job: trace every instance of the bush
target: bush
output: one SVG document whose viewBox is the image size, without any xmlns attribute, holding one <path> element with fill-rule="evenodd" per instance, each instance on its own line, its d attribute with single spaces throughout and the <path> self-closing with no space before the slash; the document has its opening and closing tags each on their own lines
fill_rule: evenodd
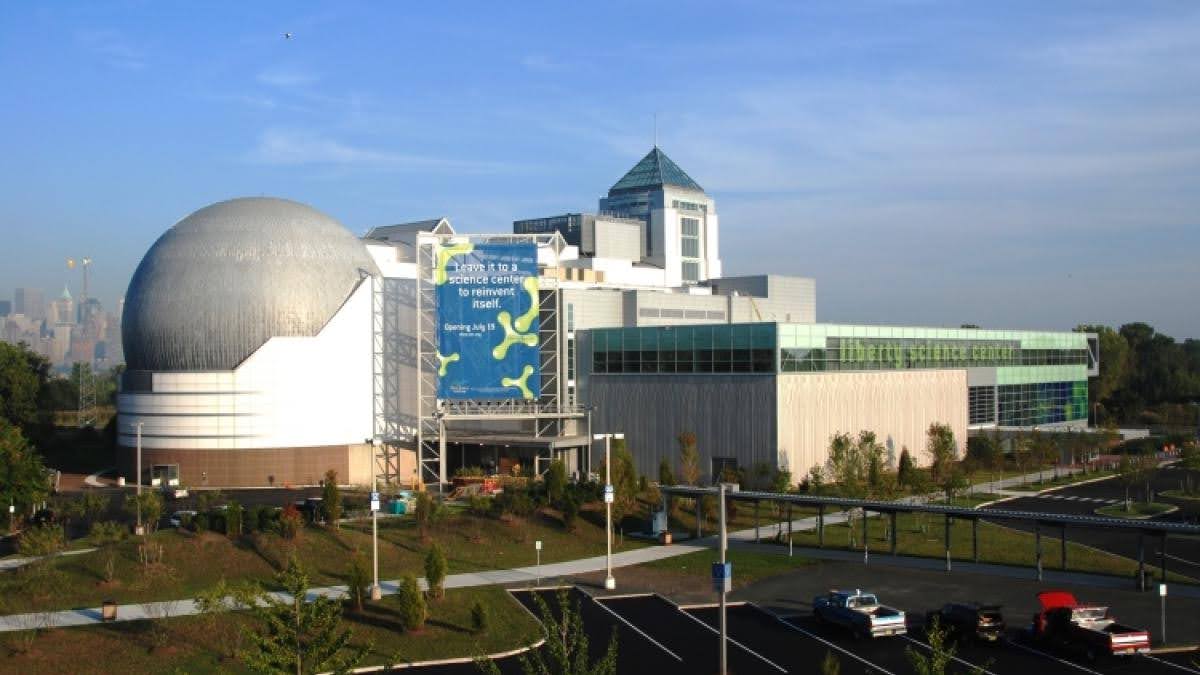
<svg viewBox="0 0 1200 675">
<path fill-rule="evenodd" d="M 282 511 L 277 511 L 271 507 L 263 506 L 259 506 L 257 516 L 257 529 L 262 532 L 269 532 L 277 525 Z"/>
<path fill-rule="evenodd" d="M 230 500 L 224 515 L 225 532 L 227 536 L 234 537 L 238 537 L 243 533 L 244 527 L 244 509 L 238 502 Z"/>
<path fill-rule="evenodd" d="M 439 598 L 444 595 L 444 582 L 448 568 L 447 561 L 444 554 L 438 545 L 434 543 L 427 554 L 424 564 L 426 579 L 431 597 Z"/>
<path fill-rule="evenodd" d="M 37 557 L 50 555 L 63 549 L 66 543 L 64 530 L 60 524 L 47 524 L 39 526 L 28 528 L 22 532 L 18 540 L 18 551 L 22 556 Z"/>
<path fill-rule="evenodd" d="M 527 517 L 533 513 L 535 505 L 527 490 L 514 488 L 508 489 L 493 499 L 493 509 L 500 515 L 509 515 L 521 517 Z"/>
<path fill-rule="evenodd" d="M 202 533 L 207 531 L 210 529 L 211 521 L 210 515 L 206 512 L 200 512 L 191 518 L 191 527 L 195 533 Z"/>
<path fill-rule="evenodd" d="M 371 582 L 364 557 L 360 551 L 355 551 L 351 561 L 347 576 L 348 593 L 348 599 L 357 611 L 362 611 L 367 596 L 368 588 Z"/>
<path fill-rule="evenodd" d="M 427 608 L 424 597 L 419 588 L 416 577 L 410 574 L 402 579 L 397 595 L 399 607 L 400 620 L 405 630 L 410 631 L 418 631 L 422 629 L 427 617 Z"/>
<path fill-rule="evenodd" d="M 323 489 L 321 508 L 327 525 L 340 530 L 339 520 L 342 514 L 343 509 L 341 493 L 337 483 L 337 472 L 331 468 L 324 474 Z"/>
<path fill-rule="evenodd" d="M 489 514 L 492 508 L 492 498 L 479 495 L 472 495 L 468 497 L 468 511 L 471 515 L 482 516 Z"/>
<path fill-rule="evenodd" d="M 105 559 L 105 581 L 112 582 L 115 578 L 116 545 L 125 539 L 128 533 L 127 528 L 121 524 L 114 521 L 101 521 L 92 524 L 89 535 L 90 543 L 103 551 Z"/>
<path fill-rule="evenodd" d="M 481 601 L 477 600 L 473 603 L 470 611 L 471 615 L 471 621 L 472 631 L 476 634 L 481 634 L 487 629 L 488 621 L 488 614 L 486 608 Z"/>
<path fill-rule="evenodd" d="M 303 525 L 303 516 L 294 504 L 289 504 L 280 514 L 279 521 L 280 532 L 284 539 L 291 541 L 296 539 L 300 532 Z"/>
<path fill-rule="evenodd" d="M 554 460 L 551 463 L 545 475 L 545 485 L 547 497 L 550 505 L 558 507 L 561 503 L 565 493 L 567 483 L 566 468 L 564 463 L 560 460 Z"/>
<path fill-rule="evenodd" d="M 580 504 L 576 497 L 572 494 L 568 493 L 563 501 L 562 508 L 562 520 L 564 528 L 567 532 L 574 532 L 580 509 Z"/>
<path fill-rule="evenodd" d="M 444 508 L 441 503 L 433 498 L 427 491 L 417 493 L 414 515 L 419 533 L 422 540 L 429 540 L 429 528 L 441 518 L 444 512 Z"/>
</svg>

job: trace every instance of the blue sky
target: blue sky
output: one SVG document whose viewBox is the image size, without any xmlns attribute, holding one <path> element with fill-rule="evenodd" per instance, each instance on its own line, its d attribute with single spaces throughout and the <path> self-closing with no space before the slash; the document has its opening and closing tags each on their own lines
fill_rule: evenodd
<svg viewBox="0 0 1200 675">
<path fill-rule="evenodd" d="M 726 273 L 776 272 L 816 277 L 821 321 L 1066 328 L 1081 322 L 1147 321 L 1176 338 L 1200 335 L 1200 4 L 1187 2 L 563 3 L 5 3 L 0 6 L 0 229 L 0 298 L 21 284 L 56 292 L 69 277 L 63 259 L 91 254 L 97 295 L 111 308 L 148 245 L 176 220 L 213 200 L 264 193 L 311 203 L 360 233 L 370 226 L 445 214 L 466 231 L 507 231 L 513 219 L 595 209 L 596 199 L 651 147 L 656 111 L 660 146 L 718 200 Z"/>
</svg>

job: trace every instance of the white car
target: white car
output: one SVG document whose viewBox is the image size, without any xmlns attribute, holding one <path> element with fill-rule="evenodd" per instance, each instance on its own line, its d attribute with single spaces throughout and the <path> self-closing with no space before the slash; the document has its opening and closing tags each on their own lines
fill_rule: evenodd
<svg viewBox="0 0 1200 675">
<path fill-rule="evenodd" d="M 169 524 L 175 528 L 180 528 L 187 522 L 197 515 L 197 511 L 191 510 L 181 510 L 173 513 L 169 519 Z"/>
</svg>

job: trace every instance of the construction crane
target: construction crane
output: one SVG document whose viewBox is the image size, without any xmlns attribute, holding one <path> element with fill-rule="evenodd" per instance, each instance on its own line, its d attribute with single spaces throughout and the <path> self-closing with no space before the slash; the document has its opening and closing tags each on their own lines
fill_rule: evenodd
<svg viewBox="0 0 1200 675">
<path fill-rule="evenodd" d="M 89 358 L 86 362 L 75 363 L 78 374 L 78 399 L 77 424 L 79 428 L 95 427 L 97 402 L 95 379 L 93 369 L 93 359 Z M 83 279 L 82 292 L 77 305 L 77 327 L 72 339 L 85 337 L 90 329 L 87 323 L 86 307 L 88 296 L 89 272 L 92 259 L 86 255 L 80 259 Z M 67 268 L 73 270 L 76 265 L 75 259 L 67 258 Z"/>
</svg>

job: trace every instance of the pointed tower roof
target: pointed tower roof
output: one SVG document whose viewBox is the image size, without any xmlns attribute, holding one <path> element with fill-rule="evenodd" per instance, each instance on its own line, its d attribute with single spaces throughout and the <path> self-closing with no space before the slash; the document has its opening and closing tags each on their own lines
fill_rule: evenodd
<svg viewBox="0 0 1200 675">
<path fill-rule="evenodd" d="M 668 185 L 700 192 L 704 189 L 656 146 L 621 178 L 609 191 L 609 196 L 629 192 L 658 188 Z"/>
<path fill-rule="evenodd" d="M 66 284 L 64 287 L 62 294 L 60 295 L 60 299 L 67 300 L 72 300 L 72 297 Z"/>
</svg>

